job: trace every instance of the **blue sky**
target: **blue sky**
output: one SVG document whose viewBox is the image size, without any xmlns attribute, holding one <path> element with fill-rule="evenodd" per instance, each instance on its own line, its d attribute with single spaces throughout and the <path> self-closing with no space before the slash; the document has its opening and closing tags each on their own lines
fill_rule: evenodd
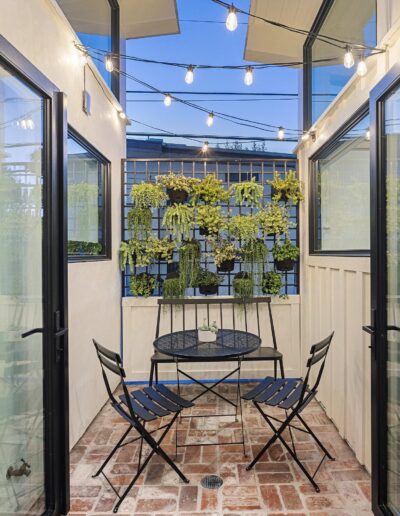
<svg viewBox="0 0 400 516">
<path fill-rule="evenodd" d="M 127 44 L 127 54 L 146 58 L 176 62 L 210 64 L 244 64 L 244 54 L 247 26 L 247 17 L 239 14 L 239 23 L 244 21 L 235 32 L 229 32 L 224 25 L 227 11 L 210 0 L 177 0 L 178 14 L 180 21 L 180 34 L 131 40 Z M 184 82 L 185 70 L 158 65 L 127 61 L 127 72 L 163 91 L 189 91 L 279 92 L 298 93 L 298 70 L 276 68 L 254 71 L 254 81 L 252 86 L 248 87 L 243 84 L 243 70 L 196 70 L 194 82 L 189 86 Z M 251 136 L 271 136 L 263 131 L 238 125 L 216 118 L 213 127 L 208 128 L 205 121 L 206 114 L 175 102 L 167 109 L 162 102 L 143 102 L 143 100 L 163 100 L 157 95 L 149 95 L 127 94 L 127 113 L 129 117 L 153 126 L 177 133 L 185 133 Z M 239 102 L 213 100 L 207 96 L 207 101 L 197 103 L 206 108 L 265 123 L 292 128 L 298 128 L 298 109 L 297 100 L 274 100 Z M 293 149 L 294 143 L 266 142 L 267 150 L 287 152 Z M 245 10 L 249 9 L 250 0 L 237 0 L 235 5 Z M 127 90 L 142 90 L 143 87 L 128 79 Z M 152 131 L 138 124 L 133 123 L 127 130 L 136 131 Z M 211 20 L 223 23 L 200 23 L 186 22 L 183 20 Z M 186 140 L 169 138 L 165 141 L 194 144 Z M 197 100 L 205 96 L 194 95 L 182 98 Z"/>
</svg>

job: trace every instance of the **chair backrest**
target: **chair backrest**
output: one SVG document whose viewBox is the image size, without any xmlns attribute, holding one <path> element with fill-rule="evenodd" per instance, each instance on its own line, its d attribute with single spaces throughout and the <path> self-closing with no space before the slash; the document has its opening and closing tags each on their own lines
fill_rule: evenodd
<svg viewBox="0 0 400 516">
<path fill-rule="evenodd" d="M 176 299 L 158 299 L 158 311 L 156 331 L 156 339 L 160 336 L 161 313 L 163 308 L 167 308 L 169 319 L 169 330 L 172 334 L 174 330 L 174 307 L 180 309 L 182 320 L 181 330 L 197 329 L 199 325 L 203 321 L 199 320 L 199 308 L 205 305 L 207 324 L 210 324 L 210 307 L 217 307 L 219 323 L 219 328 L 223 329 L 227 328 L 224 324 L 224 308 L 231 306 L 231 321 L 232 325 L 231 329 L 236 329 L 237 321 L 238 317 L 242 317 L 245 331 L 250 331 L 257 334 L 262 339 L 261 331 L 260 314 L 263 305 L 267 306 L 269 320 L 271 331 L 273 347 L 277 350 L 277 342 L 274 324 L 271 307 L 271 297 L 238 298 L 230 297 L 224 297 L 202 298 Z M 187 316 L 186 309 L 190 306 L 194 308 L 195 328 L 189 328 L 187 324 Z M 254 308 L 256 315 L 256 323 L 257 329 L 249 328 L 248 314 Z"/>
</svg>

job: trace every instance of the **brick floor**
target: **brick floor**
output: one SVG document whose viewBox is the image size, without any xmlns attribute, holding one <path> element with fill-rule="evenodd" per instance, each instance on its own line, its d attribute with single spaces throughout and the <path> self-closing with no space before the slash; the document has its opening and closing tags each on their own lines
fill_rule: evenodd
<svg viewBox="0 0 400 516">
<path fill-rule="evenodd" d="M 182 419 L 178 427 L 179 442 L 219 442 L 220 446 L 199 446 L 179 449 L 177 461 L 190 481 L 188 485 L 181 483 L 175 473 L 156 456 L 151 461 L 120 509 L 120 516 L 136 515 L 171 514 L 201 516 L 222 515 L 230 516 L 255 515 L 277 516 L 282 515 L 370 515 L 370 477 L 359 464 L 350 448 L 344 442 L 317 402 L 312 402 L 304 411 L 305 419 L 336 458 L 335 462 L 325 461 L 316 478 L 322 491 L 317 494 L 281 444 L 276 443 L 251 472 L 246 471 L 246 465 L 272 434 L 251 403 L 245 401 L 243 409 L 247 458 L 243 453 L 242 445 L 223 445 L 227 441 L 240 439 L 240 423 L 232 416 Z M 99 414 L 71 453 L 71 516 L 86 514 L 99 516 L 111 513 L 116 497 L 104 478 L 93 479 L 91 476 L 124 431 L 126 423 L 107 405 Z M 107 473 L 114 484 L 121 489 L 129 483 L 136 468 L 138 455 L 137 443 L 122 448 L 108 466 Z M 297 451 L 307 467 L 315 469 L 321 456 L 314 442 L 304 433 L 293 431 Z M 230 414 L 230 407 L 209 393 L 200 399 L 197 406 L 184 414 Z M 218 491 L 201 488 L 200 482 L 205 474 L 219 474 L 225 483 Z M 175 428 L 166 438 L 164 448 L 170 455 L 175 453 Z M 235 399 L 234 384 L 224 384 L 219 387 L 220 391 Z M 184 385 L 182 394 L 189 398 L 200 389 L 192 385 Z M 242 385 L 242 391 L 248 389 L 251 385 Z M 336 450 L 340 450 L 340 456 L 336 456 Z"/>
</svg>

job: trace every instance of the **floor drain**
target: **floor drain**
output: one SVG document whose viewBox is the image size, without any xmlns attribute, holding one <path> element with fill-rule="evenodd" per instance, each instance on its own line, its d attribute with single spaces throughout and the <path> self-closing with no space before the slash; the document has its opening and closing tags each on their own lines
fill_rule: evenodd
<svg viewBox="0 0 400 516">
<path fill-rule="evenodd" d="M 218 489 L 223 485 L 223 481 L 222 478 L 216 475 L 207 475 L 201 480 L 201 484 L 203 488 L 210 489 Z"/>
</svg>

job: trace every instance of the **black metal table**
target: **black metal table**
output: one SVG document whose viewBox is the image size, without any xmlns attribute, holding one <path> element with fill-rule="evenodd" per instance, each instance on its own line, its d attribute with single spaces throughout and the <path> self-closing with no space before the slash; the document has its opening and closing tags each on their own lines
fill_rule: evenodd
<svg viewBox="0 0 400 516">
<path fill-rule="evenodd" d="M 244 355 L 254 352 L 261 346 L 261 340 L 259 336 L 245 331 L 230 329 L 220 329 L 217 335 L 216 342 L 199 342 L 197 330 L 189 330 L 173 332 L 159 337 L 153 342 L 156 350 L 166 355 L 173 357 L 176 364 L 178 392 L 180 393 L 180 374 L 201 386 L 204 390 L 191 399 L 192 403 L 205 394 L 211 392 L 235 408 L 235 414 L 210 414 L 198 416 L 186 416 L 190 417 L 205 417 L 234 415 L 236 418 L 239 407 L 242 431 L 242 441 L 216 444 L 242 444 L 245 452 L 244 441 L 242 412 L 240 390 L 240 378 L 241 362 Z M 187 361 L 194 362 L 207 362 L 210 358 L 214 361 L 222 361 L 228 359 L 237 358 L 238 362 L 237 367 L 222 378 L 210 385 L 205 384 L 180 368 L 178 363 Z M 236 373 L 237 373 L 237 395 L 236 402 L 225 397 L 214 388 Z M 204 443 L 180 445 L 176 443 L 176 447 L 208 445 L 213 443 Z"/>
</svg>

